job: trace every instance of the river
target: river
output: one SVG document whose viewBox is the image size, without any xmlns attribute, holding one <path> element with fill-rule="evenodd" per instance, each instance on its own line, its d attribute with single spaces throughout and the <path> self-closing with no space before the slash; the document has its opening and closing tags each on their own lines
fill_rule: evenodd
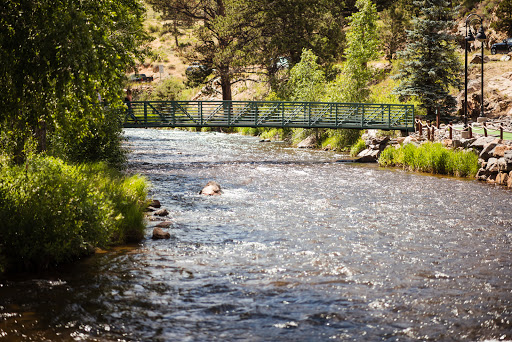
<svg viewBox="0 0 512 342">
<path fill-rule="evenodd" d="M 19 341 L 327 341 L 495 341 L 512 340 L 512 191 L 469 180 L 423 175 L 369 165 L 338 162 L 343 156 L 330 152 L 293 149 L 281 143 L 259 143 L 257 138 L 215 133 L 196 133 L 170 130 L 128 129 L 125 133 L 131 151 L 129 165 L 132 171 L 145 175 L 153 185 L 151 193 L 170 213 L 172 223 L 170 240 L 150 240 L 153 222 L 148 222 L 147 239 L 139 245 L 120 248 L 93 256 L 76 265 L 33 278 L 23 275 L 0 279 L 0 340 Z M 197 194 L 209 180 L 216 180 L 224 190 L 223 196 L 207 197 Z"/>
</svg>

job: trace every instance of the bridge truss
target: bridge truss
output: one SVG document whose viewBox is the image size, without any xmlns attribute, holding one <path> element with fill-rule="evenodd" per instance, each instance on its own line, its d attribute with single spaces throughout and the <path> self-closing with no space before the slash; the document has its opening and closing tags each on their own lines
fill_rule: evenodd
<svg viewBox="0 0 512 342">
<path fill-rule="evenodd" d="M 258 101 L 132 101 L 127 111 L 124 127 L 229 127 L 324 128 L 372 129 L 414 131 L 414 106 L 401 104 L 334 103 L 312 102 Z"/>
</svg>

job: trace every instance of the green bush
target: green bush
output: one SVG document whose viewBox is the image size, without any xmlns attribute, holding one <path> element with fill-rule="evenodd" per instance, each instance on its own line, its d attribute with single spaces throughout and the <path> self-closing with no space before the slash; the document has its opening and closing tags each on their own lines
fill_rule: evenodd
<svg viewBox="0 0 512 342">
<path fill-rule="evenodd" d="M 350 151 L 350 155 L 353 157 L 357 156 L 359 153 L 366 149 L 366 144 L 364 140 L 360 138 L 359 139 L 356 143 L 352 145 Z"/>
<path fill-rule="evenodd" d="M 395 165 L 397 158 L 398 151 L 395 147 L 391 146 L 388 146 L 385 150 L 381 152 L 378 162 L 380 166 L 395 166 Z"/>
<path fill-rule="evenodd" d="M 322 146 L 330 145 L 332 149 L 340 151 L 341 150 L 346 150 L 357 142 L 361 138 L 362 131 L 358 130 L 350 129 L 326 129 L 324 136 L 324 141 L 322 144 Z"/>
<path fill-rule="evenodd" d="M 49 153 L 68 162 L 75 163 L 105 162 L 115 168 L 121 169 L 126 161 L 126 151 L 122 146 L 123 137 L 122 132 L 122 123 L 124 120 L 125 112 L 121 110 L 104 110 L 104 118 L 88 121 L 85 127 L 79 125 L 67 127 L 66 129 L 58 129 L 49 135 Z"/>
<path fill-rule="evenodd" d="M 412 144 L 410 144 L 396 148 L 391 146 L 386 148 L 381 154 L 378 161 L 381 166 L 398 166 L 415 171 L 439 174 L 455 175 L 461 177 L 472 177 L 478 172 L 478 157 L 474 152 L 468 151 L 456 151 L 444 148 L 440 143 L 429 143 L 421 144 L 418 148 Z"/>
<path fill-rule="evenodd" d="M 147 182 L 139 176 L 124 178 L 117 172 L 109 168 L 104 163 L 89 165 L 68 165 L 58 158 L 37 156 L 32 158 L 28 158 L 26 164 L 18 166 L 2 165 L 0 171 L 0 247 L 1 253 L 10 269 L 43 269 L 54 265 L 71 261 L 89 253 L 95 247 L 104 247 L 112 243 L 141 236 L 144 228 L 142 210 L 145 205 Z"/>
</svg>

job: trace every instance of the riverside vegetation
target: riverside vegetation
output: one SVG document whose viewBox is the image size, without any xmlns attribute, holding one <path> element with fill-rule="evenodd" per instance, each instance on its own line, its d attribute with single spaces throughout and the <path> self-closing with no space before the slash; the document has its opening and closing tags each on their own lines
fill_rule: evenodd
<svg viewBox="0 0 512 342">
<path fill-rule="evenodd" d="M 121 172 L 126 159 L 126 152 L 122 147 L 122 124 L 125 108 L 122 101 L 125 69 L 147 55 L 145 45 L 149 38 L 143 29 L 144 6 L 137 0 L 110 1 L 106 3 L 74 1 L 59 2 L 44 0 L 35 2 L 14 0 L 2 7 L 2 27 L 0 31 L 0 82 L 2 89 L 0 102 L 0 271 L 38 271 L 76 260 L 100 247 L 140 240 L 144 235 L 143 211 L 149 184 L 143 177 L 127 175 Z"/>
<path fill-rule="evenodd" d="M 145 228 L 143 210 L 146 206 L 147 184 L 144 178 L 137 176 L 126 177 L 105 163 L 68 164 L 58 158 L 46 156 L 35 155 L 29 157 L 23 165 L 11 165 L 5 162 L 0 165 L 0 219 L 2 223 L 0 251 L 2 258 L 0 265 L 2 271 L 6 267 L 10 270 L 40 270 L 62 263 L 69 262 L 94 251 L 95 247 L 107 247 L 112 244 L 138 241 L 143 238 Z"/>
<path fill-rule="evenodd" d="M 381 154 L 378 160 L 379 165 L 384 166 L 396 166 L 413 171 L 452 175 L 460 177 L 474 177 L 479 170 L 478 161 L 478 155 L 472 151 L 460 150 L 453 150 L 443 147 L 441 143 L 427 142 L 419 146 L 411 144 L 401 145 L 400 147 L 388 146 Z"/>
</svg>

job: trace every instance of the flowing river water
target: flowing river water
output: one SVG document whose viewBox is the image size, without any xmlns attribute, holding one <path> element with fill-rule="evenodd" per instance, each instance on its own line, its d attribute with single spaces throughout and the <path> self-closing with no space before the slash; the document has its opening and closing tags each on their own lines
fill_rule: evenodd
<svg viewBox="0 0 512 342">
<path fill-rule="evenodd" d="M 87 259 L 77 265 L 35 279 L 21 276 L 0 279 L 0 340 L 93 341 L 491 341 L 512 340 L 512 191 L 473 181 L 424 175 L 366 165 L 337 162 L 342 156 L 329 152 L 292 149 L 280 143 L 259 143 L 256 138 L 212 133 L 196 133 L 168 130 L 130 129 L 125 131 L 130 149 L 130 169 L 147 177 L 153 185 L 152 194 L 169 212 L 173 222 L 170 240 L 150 240 L 153 222 L 148 223 L 147 240 L 136 246 L 119 248 Z M 197 194 L 209 180 L 216 180 L 223 188 L 223 196 L 207 197 Z"/>
</svg>

